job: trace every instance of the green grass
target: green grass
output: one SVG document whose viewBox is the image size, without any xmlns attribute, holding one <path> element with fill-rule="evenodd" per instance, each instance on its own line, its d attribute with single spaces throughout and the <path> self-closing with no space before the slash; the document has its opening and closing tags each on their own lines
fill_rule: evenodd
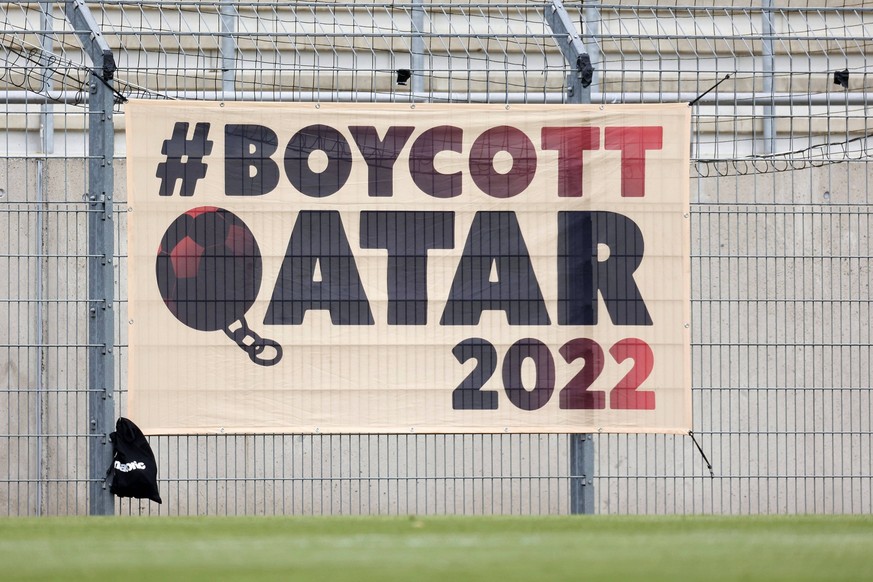
<svg viewBox="0 0 873 582">
<path fill-rule="evenodd" d="M 681 582 L 699 580 L 714 582 L 731 580 L 802 581 L 807 580 L 850 581 L 873 580 L 873 518 L 869 517 L 451 517 L 157 518 L 13 518 L 0 520 L 0 580 L 274 580 L 454 582 L 473 580 L 506 581 L 583 581 L 636 580 Z"/>
</svg>

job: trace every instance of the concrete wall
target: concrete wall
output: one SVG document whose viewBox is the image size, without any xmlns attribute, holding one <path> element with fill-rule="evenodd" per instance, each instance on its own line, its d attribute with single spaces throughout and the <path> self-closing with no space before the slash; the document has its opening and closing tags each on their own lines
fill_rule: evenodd
<svg viewBox="0 0 873 582">
<path fill-rule="evenodd" d="M 87 477 L 86 441 L 84 436 L 87 428 L 86 321 L 87 278 L 86 273 L 87 234 L 82 196 L 85 178 L 83 160 L 6 159 L 0 165 L 0 187 L 5 192 L 0 201 L 0 271 L 3 282 L 0 292 L 0 415 L 0 506 L 11 514 L 44 512 L 74 513 L 83 511 L 83 489 L 77 480 Z"/>
</svg>

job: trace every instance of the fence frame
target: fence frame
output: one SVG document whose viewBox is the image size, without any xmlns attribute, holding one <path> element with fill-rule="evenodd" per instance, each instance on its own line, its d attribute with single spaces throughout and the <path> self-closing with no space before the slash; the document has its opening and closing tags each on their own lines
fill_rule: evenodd
<svg viewBox="0 0 873 582">
<path fill-rule="evenodd" d="M 8 64 L 26 82 L 8 81 L 2 100 L 19 151 L 8 148 L 6 189 L 14 206 L 0 208 L 10 230 L 28 226 L 26 235 L 11 233 L 7 263 L 8 363 L 26 369 L 5 373 L 10 460 L 0 486 L 8 486 L 10 512 L 82 512 L 93 514 L 258 511 L 210 501 L 245 486 L 273 494 L 275 512 L 334 511 L 316 503 L 319 487 L 343 492 L 359 486 L 358 512 L 403 506 L 401 486 L 425 492 L 477 484 L 456 511 L 515 511 L 502 503 L 503 483 L 560 482 L 549 512 L 871 511 L 870 355 L 870 120 L 860 118 L 873 101 L 867 57 L 873 8 L 759 0 L 753 6 L 683 6 L 663 2 L 638 7 L 601 1 L 542 0 L 513 11 L 523 3 L 407 0 L 389 13 L 374 4 L 303 1 L 294 8 L 314 30 L 291 29 L 282 3 L 162 1 L 141 5 L 158 19 L 142 29 L 168 40 L 150 54 L 210 60 L 181 64 L 197 80 L 186 83 L 181 75 L 155 84 L 134 85 L 150 73 L 147 61 L 124 61 L 134 56 L 139 8 L 130 0 L 63 0 L 7 5 Z M 693 123 L 706 127 L 692 141 L 694 431 L 715 466 L 714 480 L 686 436 L 557 435 L 543 454 L 560 457 L 558 467 L 513 474 L 528 440 L 302 435 L 308 450 L 294 448 L 295 435 L 185 437 L 155 439 L 169 460 L 161 486 L 178 488 L 177 508 L 140 505 L 114 499 L 104 481 L 112 457 L 109 435 L 126 396 L 124 209 L 114 204 L 114 164 L 123 169 L 123 139 L 115 151 L 113 109 L 141 88 L 147 97 L 209 100 L 486 101 L 504 103 L 694 102 Z M 272 89 L 251 85 L 243 67 L 257 61 L 245 52 L 254 37 L 269 43 L 280 37 L 327 54 L 346 51 L 362 57 L 370 76 L 392 73 L 366 61 L 368 50 L 390 51 L 391 64 L 411 66 L 411 90 L 348 79 L 347 60 L 323 87 L 275 81 Z M 501 27 L 524 23 L 525 36 L 547 55 L 543 88 L 474 77 L 483 61 L 499 74 L 521 52 Z M 347 46 L 333 40 L 351 19 L 379 11 L 379 24 Z M 460 453 L 469 442 L 509 459 L 509 474 Z M 383 467 L 382 455 L 399 466 L 418 450 L 436 464 L 402 471 Z M 274 502 L 282 490 L 306 485 L 313 505 Z M 798 367 L 791 377 L 780 369 L 770 376 L 753 368 L 771 355 L 780 363 Z M 425 68 L 471 75 L 455 85 L 436 85 Z M 594 70 L 591 86 L 580 87 L 576 58 L 587 52 Z M 343 446 L 373 454 L 360 478 Z M 834 88 L 830 77 L 845 66 L 852 71 L 852 88 Z M 281 447 L 276 470 L 249 472 Z M 390 23 L 389 47 L 373 49 L 381 24 Z M 476 504 L 499 481 L 501 504 Z M 252 14 L 275 31 L 250 33 Z M 498 15 L 494 31 L 467 25 Z M 729 371 L 731 356 L 751 364 L 751 370 Z M 718 321 L 740 314 L 750 319 L 738 328 Z M 696 73 L 674 60 L 706 61 Z M 177 9 L 193 19 L 175 29 Z M 813 356 L 826 359 L 821 368 L 804 368 Z M 639 16 L 644 25 L 628 27 L 624 15 Z M 72 285 L 56 284 L 66 266 Z M 300 454 L 312 454 L 316 462 L 305 467 Z M 69 170 L 61 193 L 56 177 Z M 467 66 L 452 64 L 466 50 Z M 33 124 L 39 114 L 39 153 Z M 123 201 L 123 177 L 119 175 L 118 200 Z M 194 49 L 192 38 L 200 34 L 204 44 Z M 156 76 L 174 69 L 156 64 Z"/>
</svg>

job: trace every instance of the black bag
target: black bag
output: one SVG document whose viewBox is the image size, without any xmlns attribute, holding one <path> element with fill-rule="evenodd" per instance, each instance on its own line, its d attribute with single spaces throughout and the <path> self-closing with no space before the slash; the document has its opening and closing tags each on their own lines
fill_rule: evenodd
<svg viewBox="0 0 873 582">
<path fill-rule="evenodd" d="M 116 423 L 116 431 L 109 434 L 113 447 L 113 462 L 107 472 L 107 478 L 110 484 L 110 492 L 119 497 L 128 497 L 150 499 L 160 504 L 162 503 L 157 486 L 157 464 L 150 446 L 142 432 L 133 422 L 120 416 Z"/>
</svg>

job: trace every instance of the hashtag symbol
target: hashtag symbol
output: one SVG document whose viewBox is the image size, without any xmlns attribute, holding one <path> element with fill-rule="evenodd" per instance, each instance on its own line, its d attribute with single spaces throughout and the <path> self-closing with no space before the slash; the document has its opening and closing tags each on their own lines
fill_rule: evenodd
<svg viewBox="0 0 873 582">
<path fill-rule="evenodd" d="M 158 164 L 156 176 L 161 179 L 160 196 L 172 196 L 176 188 L 176 183 L 181 181 L 180 196 L 193 196 L 197 181 L 205 177 L 208 165 L 202 162 L 203 158 L 211 153 L 213 142 L 207 139 L 210 123 L 196 123 L 193 136 L 189 141 L 188 136 L 189 122 L 176 122 L 171 138 L 163 142 L 161 153 L 165 156 L 165 161 Z"/>
</svg>

